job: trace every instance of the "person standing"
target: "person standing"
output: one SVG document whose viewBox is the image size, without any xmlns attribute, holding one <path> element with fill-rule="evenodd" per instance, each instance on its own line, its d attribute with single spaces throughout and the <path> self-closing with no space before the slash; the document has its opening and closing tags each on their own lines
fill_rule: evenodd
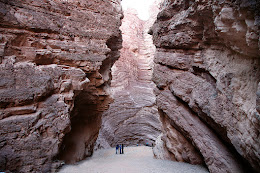
<svg viewBox="0 0 260 173">
<path fill-rule="evenodd" d="M 122 148 L 121 143 L 119 146 L 120 150 L 120 154 L 122 154 Z"/>
<path fill-rule="evenodd" d="M 119 145 L 117 143 L 116 148 L 116 155 L 118 153 Z"/>
<path fill-rule="evenodd" d="M 122 144 L 122 154 L 124 154 L 124 144 Z"/>
</svg>

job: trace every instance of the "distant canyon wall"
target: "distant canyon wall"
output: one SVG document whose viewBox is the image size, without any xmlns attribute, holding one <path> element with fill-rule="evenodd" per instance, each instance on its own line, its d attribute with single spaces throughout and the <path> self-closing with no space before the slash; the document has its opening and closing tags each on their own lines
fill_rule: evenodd
<svg viewBox="0 0 260 173">
<path fill-rule="evenodd" d="M 49 172 L 60 165 L 60 160 L 70 163 L 81 160 L 92 153 L 101 123 L 101 115 L 111 101 L 104 89 L 110 82 L 110 69 L 115 61 L 119 58 L 120 54 L 119 50 L 122 45 L 121 31 L 119 29 L 123 16 L 119 0 L 107 0 L 101 1 L 87 0 L 49 0 L 45 1 L 41 0 L 29 1 L 5 0 L 0 2 L 0 112 L 0 170 L 16 172 Z"/>
<path fill-rule="evenodd" d="M 259 34 L 260 20 L 259 11 L 260 7 L 259 1 L 249 0 L 223 1 L 165 0 L 158 15 L 155 23 L 150 31 L 152 35 L 156 50 L 153 80 L 157 87 L 155 92 L 161 120 L 163 124 L 163 134 L 158 138 L 154 152 L 158 158 L 165 158 L 197 164 L 205 163 L 211 173 L 228 172 L 260 172 L 260 118 L 259 114 L 260 58 L 260 43 Z"/>
<path fill-rule="evenodd" d="M 155 95 L 153 92 L 155 85 L 152 81 L 153 61 L 155 50 L 155 46 L 153 45 L 152 38 L 148 33 L 149 28 L 152 26 L 158 12 L 158 4 L 154 4 L 151 8 L 153 12 L 149 20 L 145 21 L 138 19 L 137 12 L 133 9 L 127 9 L 124 13 L 124 18 L 121 26 L 123 41 L 123 47 L 121 50 L 121 55 L 118 61 L 114 65 L 112 69 L 112 76 L 111 87 L 109 88 L 109 92 L 114 101 L 111 104 L 108 110 L 102 115 L 102 124 L 96 146 L 98 148 L 108 148 L 117 144 L 134 145 L 139 144 L 143 145 L 145 144 L 152 145 L 161 132 L 161 123 L 159 119 L 158 109 L 155 103 Z"/>
</svg>

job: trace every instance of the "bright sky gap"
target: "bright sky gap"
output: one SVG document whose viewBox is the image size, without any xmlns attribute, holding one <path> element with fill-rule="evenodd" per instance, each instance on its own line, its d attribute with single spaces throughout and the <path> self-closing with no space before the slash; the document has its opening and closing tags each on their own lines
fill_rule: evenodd
<svg viewBox="0 0 260 173">
<path fill-rule="evenodd" d="M 126 10 L 128 8 L 132 8 L 136 9 L 138 13 L 138 17 L 143 20 L 148 20 L 149 16 L 149 11 L 150 5 L 154 3 L 155 0 L 122 0 L 122 4 L 123 10 Z"/>
</svg>

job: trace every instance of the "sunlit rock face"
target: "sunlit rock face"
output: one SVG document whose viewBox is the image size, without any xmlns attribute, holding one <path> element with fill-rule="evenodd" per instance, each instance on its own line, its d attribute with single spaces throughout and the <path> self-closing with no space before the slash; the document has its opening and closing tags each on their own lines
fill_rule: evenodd
<svg viewBox="0 0 260 173">
<path fill-rule="evenodd" d="M 260 153 L 259 126 L 260 122 L 259 109 L 260 54 L 259 27 L 259 1 L 188 1 L 175 1 L 165 0 L 158 15 L 157 19 L 150 32 L 153 36 L 154 43 L 156 47 L 155 63 L 153 75 L 153 79 L 157 87 L 155 91 L 159 110 L 163 125 L 163 135 L 158 138 L 155 154 L 159 157 L 166 157 L 176 160 L 190 162 L 196 158 L 202 157 L 209 170 L 214 173 L 223 172 L 251 172 L 260 170 Z M 181 156 L 179 146 L 183 142 L 195 147 L 191 150 Z M 200 159 L 194 162 L 200 163 Z"/>
<path fill-rule="evenodd" d="M 60 160 L 70 164 L 91 155 L 101 122 L 101 114 L 106 109 L 110 100 L 104 89 L 110 81 L 110 69 L 115 61 L 119 58 L 122 40 L 119 28 L 121 24 L 122 13 L 119 0 L 106 0 L 102 1 L 87 0 L 70 0 L 24 1 L 12 0 L 12 1 L 0 1 L 0 102 L 0 171 L 25 172 L 49 172 L 59 166 Z"/>
<path fill-rule="evenodd" d="M 160 133 L 161 129 L 161 124 L 159 120 L 159 116 L 157 107 L 155 104 L 155 96 L 153 92 L 155 85 L 151 80 L 153 67 L 153 60 L 155 49 L 152 40 L 152 38 L 148 33 L 149 28 L 154 21 L 158 9 L 156 5 L 154 5 L 154 15 L 147 21 L 143 21 L 138 18 L 135 10 L 129 9 L 124 12 L 124 17 L 121 28 L 123 39 L 123 47 L 121 50 L 121 55 L 118 61 L 114 65 L 112 69 L 112 81 L 110 91 L 112 97 L 114 101 L 106 112 L 102 115 L 102 125 L 98 139 L 96 144 L 97 148 L 102 147 L 110 147 L 121 143 L 126 145 L 147 144 L 152 145 Z"/>
</svg>

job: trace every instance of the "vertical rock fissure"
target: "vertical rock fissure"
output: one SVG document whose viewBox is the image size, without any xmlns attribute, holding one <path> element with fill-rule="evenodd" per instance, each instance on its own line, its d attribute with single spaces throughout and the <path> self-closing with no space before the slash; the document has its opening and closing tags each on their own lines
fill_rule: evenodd
<svg viewBox="0 0 260 173">
<path fill-rule="evenodd" d="M 249 163 L 249 162 L 240 155 L 235 148 L 231 143 L 227 136 L 227 134 L 226 129 L 224 129 L 212 119 L 205 114 L 204 117 L 201 117 L 200 113 L 196 112 L 191 108 L 189 107 L 188 103 L 184 102 L 182 99 L 177 96 L 175 96 L 178 101 L 185 107 L 195 115 L 198 115 L 199 119 L 206 125 L 209 130 L 210 131 L 211 131 L 217 136 L 218 140 L 226 146 L 234 156 L 234 157 L 238 162 L 243 163 L 243 164 L 242 168 L 244 172 L 255 172 Z M 172 124 L 178 131 L 183 133 L 181 128 L 179 127 L 170 119 L 170 120 Z M 189 133 L 188 132 L 184 132 L 184 136 L 187 136 L 189 141 L 191 141 L 193 144 L 192 137 L 189 137 Z M 193 146 L 195 146 L 198 151 L 199 149 L 200 148 L 196 146 L 196 144 Z M 164 117 L 168 115 L 164 113 Z"/>
<path fill-rule="evenodd" d="M 93 150 L 95 141 L 97 137 L 101 122 L 101 114 L 97 111 L 102 111 L 101 107 L 102 103 L 98 102 L 94 102 L 94 100 L 99 100 L 98 96 L 93 96 L 91 92 L 80 92 L 75 99 L 75 104 L 73 110 L 71 114 L 71 131 L 65 135 L 63 142 L 60 148 L 59 154 L 56 159 L 65 161 L 65 163 L 70 164 L 77 162 L 83 159 L 92 155 Z"/>
<path fill-rule="evenodd" d="M 56 159 L 60 160 L 65 161 L 65 163 L 70 164 L 80 161 L 88 157 L 92 156 L 94 148 L 99 132 L 101 126 L 102 118 L 102 113 L 109 108 L 109 104 L 112 100 L 106 91 L 109 87 L 111 82 L 111 69 L 113 65 L 120 56 L 120 50 L 122 46 L 122 41 L 121 30 L 117 35 L 113 35 L 106 41 L 106 45 L 110 50 L 106 55 L 107 57 L 102 63 L 98 70 L 90 73 L 86 73 L 86 75 L 90 81 L 88 84 L 88 90 L 79 92 L 76 97 L 74 106 L 73 110 L 71 114 L 71 131 L 66 135 L 60 148 L 59 154 Z"/>
<path fill-rule="evenodd" d="M 193 147 L 194 143 L 188 135 L 188 133 L 184 132 L 181 128 L 176 125 L 172 119 L 168 117 L 166 113 L 161 109 L 159 109 L 160 119 L 163 124 L 164 131 L 163 129 L 164 136 L 162 136 L 162 140 L 164 143 L 164 147 L 168 150 L 164 152 L 170 152 L 169 156 L 167 153 L 164 157 L 160 158 L 163 159 L 167 159 L 175 161 L 186 162 L 191 164 L 195 164 L 206 165 L 204 160 L 203 162 L 203 157 L 196 146 Z M 171 128 L 177 130 L 173 133 L 179 137 L 175 138 L 169 134 L 167 134 L 167 128 L 169 131 L 169 125 L 173 126 Z M 181 146 L 184 148 L 181 148 L 177 141 L 176 143 L 169 141 L 167 141 L 167 138 L 171 138 L 176 140 L 174 141 L 181 140 Z M 159 159 L 160 157 L 156 152 L 157 152 L 155 148 L 155 156 Z M 168 143 L 170 142 L 172 145 L 172 148 Z"/>
</svg>

